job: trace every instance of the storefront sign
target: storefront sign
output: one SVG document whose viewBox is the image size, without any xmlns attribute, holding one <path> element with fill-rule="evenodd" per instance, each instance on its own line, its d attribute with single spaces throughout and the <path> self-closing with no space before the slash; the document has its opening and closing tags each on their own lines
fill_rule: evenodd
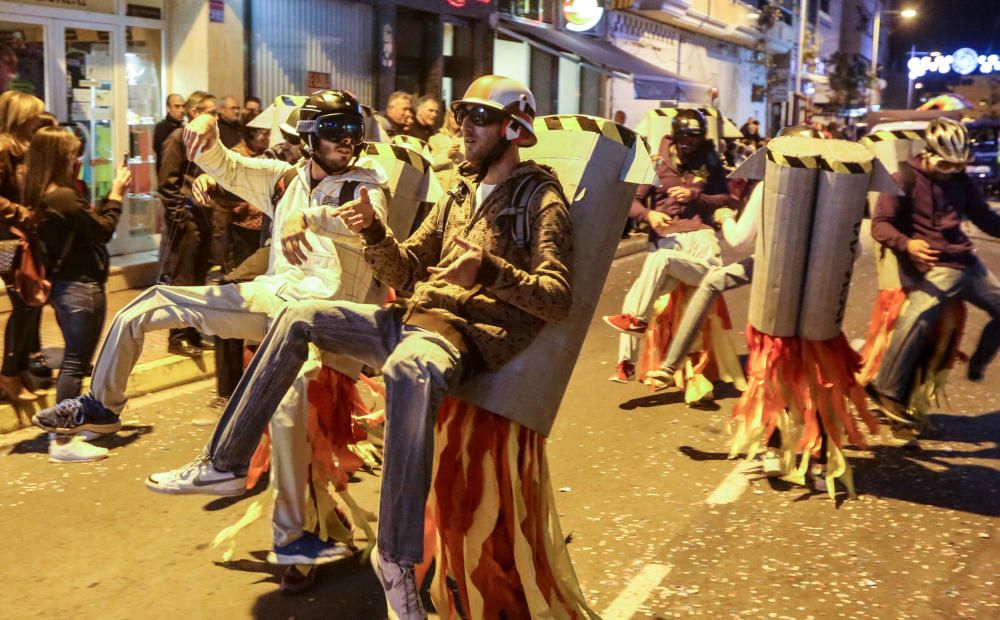
<svg viewBox="0 0 1000 620">
<path fill-rule="evenodd" d="M 587 32 L 596 28 L 600 23 L 604 15 L 604 8 L 600 6 L 596 0 L 563 0 L 562 7 L 563 15 L 565 19 L 565 29 L 577 32 Z"/>
<path fill-rule="evenodd" d="M 313 90 L 330 89 L 331 77 L 329 73 L 309 71 L 307 71 L 307 88 Z"/>
<path fill-rule="evenodd" d="M 44 6 L 54 8 L 63 8 L 114 14 L 116 11 L 116 0 L 12 0 L 17 3 Z"/>
<path fill-rule="evenodd" d="M 220 23 L 224 23 L 225 7 L 224 0 L 209 0 L 209 18 L 210 22 Z"/>
<path fill-rule="evenodd" d="M 157 20 L 162 19 L 162 8 L 157 7 L 128 3 L 126 7 L 126 15 L 132 17 L 137 17 Z"/>
</svg>

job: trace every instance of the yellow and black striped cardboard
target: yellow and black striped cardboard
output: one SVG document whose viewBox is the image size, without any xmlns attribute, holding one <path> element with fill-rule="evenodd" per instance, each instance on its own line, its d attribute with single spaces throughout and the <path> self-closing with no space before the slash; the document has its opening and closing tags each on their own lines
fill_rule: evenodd
<svg viewBox="0 0 1000 620">
<path fill-rule="evenodd" d="M 654 182 L 655 175 L 647 146 L 630 131 L 602 118 L 581 115 L 540 117 L 534 121 L 538 144 L 522 150 L 521 158 L 550 166 L 556 171 L 568 199 L 574 237 L 572 288 L 573 301 L 568 318 L 547 325 L 531 345 L 496 372 L 479 373 L 459 388 L 457 395 L 466 401 L 519 423 L 545 436 L 549 434 L 593 316 L 637 186 Z"/>
<path fill-rule="evenodd" d="M 281 133 L 279 127 L 288 117 L 294 109 L 304 104 L 308 97 L 295 95 L 278 95 L 273 102 L 248 124 L 252 127 L 269 130 L 269 147 L 272 147 L 284 141 L 284 137 Z"/>
<path fill-rule="evenodd" d="M 364 155 L 377 161 L 386 172 L 388 178 L 389 206 L 389 227 L 397 238 L 404 239 L 408 237 L 421 202 L 436 202 L 444 193 L 429 161 L 411 147 L 370 141 L 366 146 Z"/>
</svg>

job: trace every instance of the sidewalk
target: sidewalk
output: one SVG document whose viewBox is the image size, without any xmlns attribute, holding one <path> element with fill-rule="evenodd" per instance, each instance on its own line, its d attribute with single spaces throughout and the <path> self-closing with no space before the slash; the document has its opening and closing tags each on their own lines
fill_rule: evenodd
<svg viewBox="0 0 1000 620">
<path fill-rule="evenodd" d="M 130 397 L 157 391 L 209 377 L 214 375 L 214 353 L 207 350 L 200 360 L 167 354 L 167 331 L 155 331 L 146 335 L 144 351 L 130 378 L 127 393 Z M 37 402 L 19 405 L 0 400 L 0 433 L 6 433 L 30 425 L 30 418 L 37 410 L 54 404 L 54 389 L 49 389 Z M 41 337 L 43 351 L 51 368 L 58 369 L 61 362 L 64 342 L 52 308 L 47 305 L 43 310 Z M 113 292 L 108 294 L 107 318 L 102 333 L 102 342 L 115 314 L 142 291 L 144 287 Z M 5 326 L 9 312 L 2 312 L 0 316 L 0 326 Z"/>
</svg>

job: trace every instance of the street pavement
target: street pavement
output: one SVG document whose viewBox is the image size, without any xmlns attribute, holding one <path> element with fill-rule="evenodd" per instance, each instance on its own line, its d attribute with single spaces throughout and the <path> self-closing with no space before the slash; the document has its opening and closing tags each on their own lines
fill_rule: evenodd
<svg viewBox="0 0 1000 620">
<path fill-rule="evenodd" d="M 919 440 L 919 447 L 899 447 L 886 435 L 871 439 L 871 450 L 848 450 L 860 499 L 851 501 L 764 479 L 743 461 L 729 460 L 726 422 L 738 394 L 719 387 L 715 404 L 697 409 L 685 406 L 679 392 L 653 393 L 639 384 L 619 385 L 606 381 L 614 367 L 617 336 L 599 321 L 599 315 L 616 312 L 644 257 L 638 254 L 615 262 L 548 446 L 560 517 L 582 587 L 594 609 L 606 618 L 1000 618 L 1000 398 L 1000 365 L 994 364 L 981 384 L 967 383 L 961 365 L 952 375 L 947 397 L 932 418 L 939 430 Z M 241 517 L 251 501 L 162 496 L 147 491 L 141 482 L 147 474 L 187 463 L 206 441 L 217 413 L 203 406 L 213 396 L 209 381 L 134 400 L 119 436 L 100 441 L 114 450 L 110 459 L 97 464 L 56 465 L 46 462 L 44 436 L 31 428 L 0 437 L 0 520 L 7 530 L 0 572 L 0 617 L 21 618 L 384 618 L 385 612 L 378 585 L 369 568 L 353 559 L 322 568 L 315 588 L 293 597 L 278 594 L 279 569 L 262 562 L 271 540 L 266 518 L 251 525 L 240 536 L 235 562 L 222 563 L 221 550 L 208 547 L 215 534 Z M 876 291 L 873 261 L 868 253 L 858 261 L 844 329 L 850 340 L 863 337 Z M 351 491 L 364 507 L 377 510 L 378 478 L 361 472 Z M 985 322 L 985 314 L 972 308 L 962 348 L 969 352 Z M 995 274 L 1000 272 L 1000 243 L 979 241 L 979 254 Z M 745 324 L 748 290 L 727 297 L 735 323 Z"/>
</svg>

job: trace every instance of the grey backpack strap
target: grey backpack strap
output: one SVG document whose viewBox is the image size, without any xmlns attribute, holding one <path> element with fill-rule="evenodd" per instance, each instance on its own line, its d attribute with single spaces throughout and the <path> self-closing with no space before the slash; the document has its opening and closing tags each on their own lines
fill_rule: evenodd
<svg viewBox="0 0 1000 620">
<path fill-rule="evenodd" d="M 550 178 L 544 178 L 540 180 L 536 177 L 527 177 L 515 190 L 513 198 L 514 210 L 514 217 L 513 234 L 515 245 L 522 248 L 530 247 L 532 226 L 531 213 L 531 206 L 540 192 L 550 187 L 562 194 L 561 186 L 557 180 Z"/>
</svg>

